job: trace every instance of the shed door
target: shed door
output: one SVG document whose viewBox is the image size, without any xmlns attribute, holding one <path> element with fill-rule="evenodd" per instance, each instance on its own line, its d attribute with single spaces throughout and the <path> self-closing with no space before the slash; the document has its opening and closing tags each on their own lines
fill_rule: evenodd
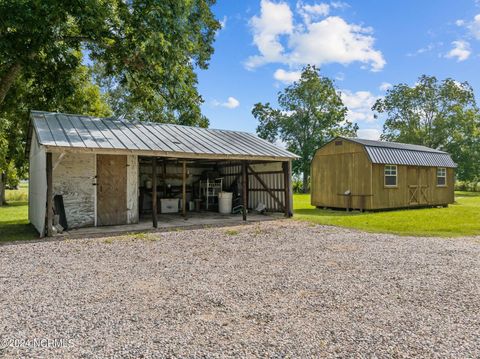
<svg viewBox="0 0 480 359">
<path fill-rule="evenodd" d="M 127 201 L 126 197 L 127 185 L 127 157 L 124 155 L 97 155 L 97 225 L 102 226 L 107 225 L 127 224 Z"/>
<path fill-rule="evenodd" d="M 421 205 L 429 203 L 429 197 L 428 174 L 428 168 L 422 167 L 408 166 L 407 169 L 408 200 L 409 205 Z"/>
</svg>

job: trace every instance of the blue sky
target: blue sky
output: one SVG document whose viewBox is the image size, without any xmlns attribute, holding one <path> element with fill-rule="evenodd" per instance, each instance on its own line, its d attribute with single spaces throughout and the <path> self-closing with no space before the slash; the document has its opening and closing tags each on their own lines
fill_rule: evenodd
<svg viewBox="0 0 480 359">
<path fill-rule="evenodd" d="M 376 138 L 381 132 L 383 122 L 373 118 L 370 108 L 373 103 L 391 84 L 404 83 L 412 85 L 421 74 L 435 75 L 440 79 L 451 77 L 461 82 L 468 81 L 476 92 L 480 94 L 480 0 L 392 1 L 379 0 L 359 1 L 305 1 L 250 0 L 244 1 L 220 0 L 212 9 L 224 26 L 218 34 L 214 45 L 215 51 L 208 70 L 199 71 L 199 90 L 205 101 L 201 110 L 210 120 L 210 127 L 255 132 L 257 123 L 250 110 L 255 102 L 269 102 L 276 105 L 277 93 L 297 77 L 300 69 L 307 63 L 319 65 L 322 74 L 335 80 L 336 87 L 343 93 L 344 102 L 349 108 L 349 118 L 358 123 L 360 128 L 359 137 Z"/>
</svg>

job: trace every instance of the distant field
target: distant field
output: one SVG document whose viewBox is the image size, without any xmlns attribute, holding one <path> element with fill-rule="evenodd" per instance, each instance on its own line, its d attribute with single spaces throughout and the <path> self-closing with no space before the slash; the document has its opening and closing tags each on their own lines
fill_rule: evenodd
<svg viewBox="0 0 480 359">
<path fill-rule="evenodd" d="M 310 205 L 310 194 L 295 194 L 294 199 L 294 218 L 319 224 L 347 227 L 373 232 L 392 233 L 402 235 L 455 237 L 459 236 L 480 235 L 480 193 L 464 192 L 456 192 L 456 203 L 451 205 L 447 208 L 429 208 L 365 213 L 318 209 Z"/>
<path fill-rule="evenodd" d="M 9 241 L 31 239 L 37 238 L 37 234 L 33 227 L 28 222 L 28 183 L 21 183 L 18 190 L 6 190 L 6 198 L 8 205 L 4 206 L 0 206 L 0 241 Z"/>
<path fill-rule="evenodd" d="M 302 220 L 320 224 L 354 228 L 370 232 L 394 233 L 402 235 L 454 237 L 472 235 L 480 235 L 480 193 L 464 192 L 456 192 L 456 203 L 446 208 L 436 208 L 405 210 L 366 213 L 338 211 L 318 209 L 310 205 L 310 194 L 294 194 L 294 219 Z M 8 205 L 0 207 L 0 241 L 11 241 L 37 238 L 38 234 L 28 222 L 28 184 L 21 184 L 19 190 L 6 190 Z"/>
</svg>

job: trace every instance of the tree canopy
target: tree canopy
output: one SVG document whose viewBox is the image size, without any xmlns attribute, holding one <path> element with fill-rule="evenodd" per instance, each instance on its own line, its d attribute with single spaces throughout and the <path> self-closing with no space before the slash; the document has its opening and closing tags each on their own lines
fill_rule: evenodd
<svg viewBox="0 0 480 359">
<path fill-rule="evenodd" d="M 0 0 L 0 11 L 2 18 L 0 25 L 0 107 L 18 76 L 30 74 L 50 76 L 60 73 L 64 76 L 72 73 L 83 64 L 75 52 L 82 51 L 89 55 L 90 61 L 99 66 L 103 81 L 108 81 L 112 88 L 122 91 L 129 110 L 134 108 L 137 115 L 148 115 L 151 120 L 185 123 L 191 125 L 206 125 L 206 119 L 200 114 L 199 106 L 202 100 L 196 89 L 197 81 L 195 68 L 206 69 L 212 52 L 215 33 L 220 25 L 213 15 L 210 8 L 214 0 L 121 1 L 117 0 L 82 0 L 73 2 L 48 0 Z"/>
<path fill-rule="evenodd" d="M 29 110 L 60 111 L 103 116 L 112 114 L 112 110 L 118 115 L 131 115 L 140 120 L 167 122 L 206 127 L 209 121 L 200 113 L 200 105 L 203 101 L 197 90 L 197 69 L 206 69 L 212 53 L 215 33 L 221 27 L 211 11 L 214 0 L 179 0 L 147 1 L 95 0 L 64 1 L 44 0 L 0 0 L 0 116 L 0 205 L 2 200 L 2 188 L 8 171 L 11 175 L 15 169 L 20 177 L 25 171 L 24 147 Z"/>
<path fill-rule="evenodd" d="M 14 181 L 24 177 L 28 168 L 28 160 L 25 155 L 25 145 L 29 123 L 29 109 L 64 112 L 100 116 L 108 116 L 112 114 L 111 110 L 105 101 L 100 89 L 91 82 L 91 71 L 85 66 L 79 66 L 74 72 L 69 74 L 68 80 L 62 81 L 62 76 L 54 86 L 49 81 L 45 82 L 35 76 L 26 76 L 20 75 L 13 84 L 0 109 L 0 171 L 4 178 Z M 0 181 L 0 202 L 3 202 L 3 189 L 4 181 Z"/>
<path fill-rule="evenodd" d="M 358 127 L 345 119 L 347 109 L 343 104 L 339 93 L 335 88 L 332 80 L 326 77 L 321 76 L 320 71 L 314 66 L 308 66 L 304 67 L 300 79 L 278 94 L 278 100 L 279 108 L 275 109 L 268 103 L 264 104 L 260 103 L 255 104 L 252 113 L 259 122 L 257 132 L 259 136 L 272 142 L 281 141 L 285 144 L 288 150 L 298 154 L 301 158 L 293 163 L 293 168 L 294 173 L 303 175 L 303 190 L 307 192 L 310 173 L 310 164 L 316 150 L 337 135 L 355 135 Z"/>
<path fill-rule="evenodd" d="M 457 175 L 460 180 L 471 180 L 480 178 L 480 113 L 476 104 L 473 90 L 467 82 L 460 83 L 450 78 L 438 82 L 437 77 L 422 75 L 414 86 L 399 84 L 388 90 L 386 96 L 375 103 L 372 109 L 378 114 L 386 116 L 383 132 L 381 138 L 385 140 L 417 144 L 449 152 L 458 165 Z"/>
</svg>

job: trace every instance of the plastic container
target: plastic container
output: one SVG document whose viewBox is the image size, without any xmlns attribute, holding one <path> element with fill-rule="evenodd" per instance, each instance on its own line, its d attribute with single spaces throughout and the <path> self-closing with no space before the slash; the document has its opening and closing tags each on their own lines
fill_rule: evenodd
<svg viewBox="0 0 480 359">
<path fill-rule="evenodd" d="M 179 199 L 170 199 L 162 198 L 160 199 L 161 209 L 161 213 L 177 213 L 179 210 Z"/>
<path fill-rule="evenodd" d="M 218 193 L 219 213 L 226 214 L 230 214 L 232 210 L 232 201 L 233 193 L 229 192 L 220 192 Z"/>
</svg>

